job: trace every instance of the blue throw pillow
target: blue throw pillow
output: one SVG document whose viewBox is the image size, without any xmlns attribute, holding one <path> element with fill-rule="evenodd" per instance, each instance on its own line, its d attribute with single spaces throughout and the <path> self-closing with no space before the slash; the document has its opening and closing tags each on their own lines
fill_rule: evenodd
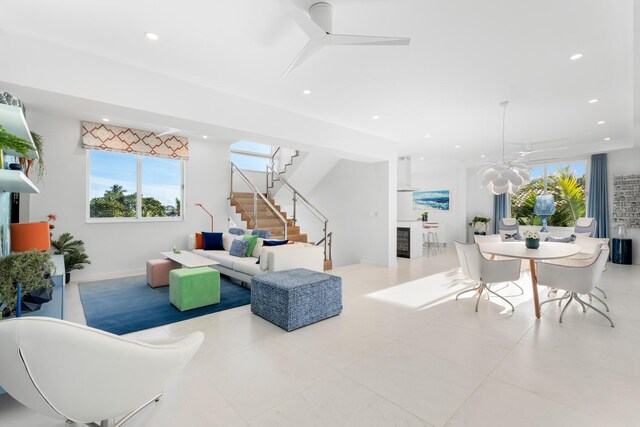
<svg viewBox="0 0 640 427">
<path fill-rule="evenodd" d="M 288 244 L 289 240 L 264 240 L 263 242 L 263 246 L 275 246 L 284 245 Z"/>
<path fill-rule="evenodd" d="M 285 240 L 263 240 L 263 247 L 266 246 L 277 246 L 284 245 L 288 244 L 289 240 Z M 258 257 L 256 264 L 260 264 L 260 257 Z"/>
<path fill-rule="evenodd" d="M 266 230 L 253 230 L 252 233 L 252 235 L 257 236 L 260 238 L 267 239 L 271 238 L 272 234 L 270 231 Z"/>
<path fill-rule="evenodd" d="M 202 232 L 203 240 L 203 250 L 224 250 L 223 243 L 222 232 L 213 233 L 215 232 Z"/>
<path fill-rule="evenodd" d="M 244 235 L 245 233 L 246 232 L 242 229 L 238 228 L 230 228 L 229 231 L 230 234 L 240 235 Z"/>
<path fill-rule="evenodd" d="M 507 240 L 522 240 L 521 236 L 520 235 L 518 232 L 512 233 L 514 234 L 505 233 L 504 238 L 505 242 Z"/>
<path fill-rule="evenodd" d="M 247 256 L 247 252 L 250 242 L 247 240 L 234 239 L 232 243 L 229 253 L 229 255 L 243 258 Z"/>
</svg>

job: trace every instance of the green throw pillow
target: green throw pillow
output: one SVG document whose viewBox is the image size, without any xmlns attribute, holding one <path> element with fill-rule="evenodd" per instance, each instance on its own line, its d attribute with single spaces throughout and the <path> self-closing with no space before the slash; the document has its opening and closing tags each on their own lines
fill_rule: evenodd
<svg viewBox="0 0 640 427">
<path fill-rule="evenodd" d="M 251 257 L 254 249 L 257 243 L 258 237 L 259 236 L 253 236 L 245 235 L 242 240 L 249 241 L 249 243 L 246 255 L 247 257 Z"/>
</svg>

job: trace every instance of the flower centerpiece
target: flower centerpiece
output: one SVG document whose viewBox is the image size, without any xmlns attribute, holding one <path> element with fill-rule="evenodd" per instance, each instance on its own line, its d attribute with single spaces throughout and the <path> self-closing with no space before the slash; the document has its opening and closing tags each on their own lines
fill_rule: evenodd
<svg viewBox="0 0 640 427">
<path fill-rule="evenodd" d="M 429 215 L 428 211 L 424 211 L 421 215 L 422 219 L 422 221 L 426 222 L 427 220 L 428 222 L 428 213 Z"/>
<path fill-rule="evenodd" d="M 530 249 L 537 249 L 539 248 L 540 240 L 540 233 L 536 231 L 532 231 L 526 230 L 523 234 L 525 238 L 525 246 Z"/>
</svg>

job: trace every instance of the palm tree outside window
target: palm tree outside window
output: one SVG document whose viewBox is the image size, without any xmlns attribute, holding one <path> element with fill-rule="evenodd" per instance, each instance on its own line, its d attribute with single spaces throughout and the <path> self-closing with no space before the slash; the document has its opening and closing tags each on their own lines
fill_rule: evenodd
<svg viewBox="0 0 640 427">
<path fill-rule="evenodd" d="M 555 213 L 548 217 L 548 225 L 558 227 L 573 227 L 577 219 L 586 215 L 586 161 L 564 164 L 551 164 L 531 167 L 531 181 L 519 190 L 515 195 L 511 196 L 511 217 L 516 218 L 521 225 L 542 225 L 542 217 L 534 214 L 534 209 L 536 197 L 543 194 L 545 182 L 547 186 L 547 194 L 553 195 L 556 209 Z"/>
</svg>

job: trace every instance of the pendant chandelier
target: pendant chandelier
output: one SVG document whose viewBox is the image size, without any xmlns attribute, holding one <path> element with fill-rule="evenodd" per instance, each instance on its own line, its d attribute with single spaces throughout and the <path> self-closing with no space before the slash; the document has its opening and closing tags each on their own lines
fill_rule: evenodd
<svg viewBox="0 0 640 427">
<path fill-rule="evenodd" d="M 505 125 L 506 111 L 509 101 L 504 101 L 499 104 L 503 109 L 502 146 L 502 162 L 495 162 L 487 166 L 480 171 L 483 175 L 483 181 L 482 186 L 487 188 L 495 195 L 499 195 L 507 193 L 514 194 L 530 179 L 530 175 L 527 166 L 521 162 L 513 161 L 507 161 L 505 157 Z"/>
</svg>

